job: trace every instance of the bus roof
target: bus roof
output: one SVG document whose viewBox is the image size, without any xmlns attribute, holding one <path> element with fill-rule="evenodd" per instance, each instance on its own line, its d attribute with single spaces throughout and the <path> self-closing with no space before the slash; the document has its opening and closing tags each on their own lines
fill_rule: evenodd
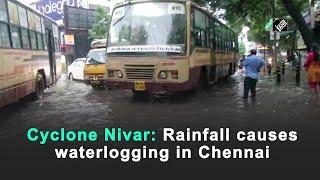
<svg viewBox="0 0 320 180">
<path fill-rule="evenodd" d="M 91 44 L 91 48 L 95 49 L 98 48 L 105 48 L 106 47 L 107 39 L 98 39 L 94 40 Z"/>
<path fill-rule="evenodd" d="M 15 0 L 10 0 L 12 2 L 16 3 L 18 5 L 24 7 L 26 10 L 33 11 L 31 12 L 35 13 L 40 16 L 50 21 L 54 24 L 58 26 L 59 25 L 55 22 L 56 21 L 47 16 L 43 14 L 39 11 L 33 8 L 28 5 L 24 4 L 19 1 Z M 6 0 L 8 1 L 10 1 L 8 0 Z"/>
</svg>

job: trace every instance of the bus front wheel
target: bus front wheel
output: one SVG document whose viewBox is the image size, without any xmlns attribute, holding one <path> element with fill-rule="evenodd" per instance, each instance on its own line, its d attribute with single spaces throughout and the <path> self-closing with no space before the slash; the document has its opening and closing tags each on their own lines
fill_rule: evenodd
<svg viewBox="0 0 320 180">
<path fill-rule="evenodd" d="M 207 72 L 205 68 L 201 68 L 203 69 L 200 71 L 199 79 L 198 80 L 198 84 L 196 89 L 206 89 L 210 87 L 210 85 L 209 80 Z"/>
<path fill-rule="evenodd" d="M 43 78 L 41 74 L 38 74 L 36 80 L 36 84 L 35 91 L 32 95 L 33 99 L 38 100 L 40 100 L 44 98 L 44 91 L 45 87 Z"/>
</svg>

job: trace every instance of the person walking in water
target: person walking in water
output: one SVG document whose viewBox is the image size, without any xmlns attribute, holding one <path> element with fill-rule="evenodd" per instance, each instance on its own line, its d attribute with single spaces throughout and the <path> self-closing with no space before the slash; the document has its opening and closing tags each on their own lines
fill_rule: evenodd
<svg viewBox="0 0 320 180">
<path fill-rule="evenodd" d="M 266 65 L 265 61 L 260 57 L 256 56 L 257 51 L 255 50 L 257 49 L 253 49 L 250 51 L 250 55 L 243 61 L 241 65 L 244 67 L 245 67 L 245 73 L 244 88 L 244 92 L 243 99 L 248 99 L 249 90 L 250 90 L 252 99 L 255 99 L 256 97 L 256 88 L 257 82 L 259 78 L 260 69 Z"/>
<path fill-rule="evenodd" d="M 320 84 L 320 58 L 318 45 L 314 44 L 312 48 L 311 52 L 308 53 L 307 59 L 305 64 L 304 65 L 305 70 L 308 72 L 308 82 L 313 98 L 319 98 Z"/>
</svg>

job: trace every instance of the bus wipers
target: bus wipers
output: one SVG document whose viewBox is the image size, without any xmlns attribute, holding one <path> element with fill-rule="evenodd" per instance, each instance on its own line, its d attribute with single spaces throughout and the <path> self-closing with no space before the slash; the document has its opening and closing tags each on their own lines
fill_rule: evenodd
<svg viewBox="0 0 320 180">
<path fill-rule="evenodd" d="M 130 1 L 128 5 L 127 4 L 127 9 L 125 11 L 124 15 L 117 20 L 115 20 L 117 21 L 113 23 L 112 26 L 116 25 L 116 24 L 122 20 L 126 15 L 128 11 L 131 6 L 131 5 Z"/>
</svg>

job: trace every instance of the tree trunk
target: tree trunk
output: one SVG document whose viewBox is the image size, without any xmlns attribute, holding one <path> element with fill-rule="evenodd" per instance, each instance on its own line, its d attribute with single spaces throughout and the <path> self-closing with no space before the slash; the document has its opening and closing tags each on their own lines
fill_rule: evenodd
<svg viewBox="0 0 320 180">
<path fill-rule="evenodd" d="M 287 10 L 289 14 L 295 22 L 296 23 L 299 30 L 306 45 L 308 50 L 310 50 L 312 46 L 313 40 L 313 31 L 309 29 L 309 28 L 304 19 L 301 13 L 292 0 L 282 0 L 283 3 Z"/>
</svg>

